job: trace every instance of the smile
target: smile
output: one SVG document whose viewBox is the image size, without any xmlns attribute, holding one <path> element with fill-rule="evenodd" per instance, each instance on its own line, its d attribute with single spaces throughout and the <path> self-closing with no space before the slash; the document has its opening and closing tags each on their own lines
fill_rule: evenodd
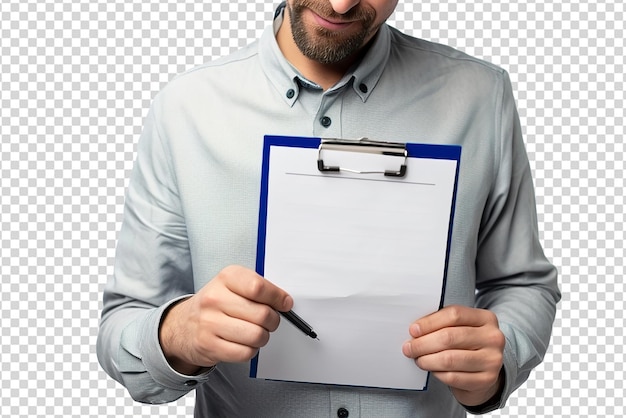
<svg viewBox="0 0 626 418">
<path fill-rule="evenodd" d="M 355 23 L 354 21 L 350 21 L 332 20 L 324 18 L 312 11 L 310 12 L 315 22 L 320 26 L 326 29 L 331 30 L 341 30 L 345 29 Z"/>
</svg>

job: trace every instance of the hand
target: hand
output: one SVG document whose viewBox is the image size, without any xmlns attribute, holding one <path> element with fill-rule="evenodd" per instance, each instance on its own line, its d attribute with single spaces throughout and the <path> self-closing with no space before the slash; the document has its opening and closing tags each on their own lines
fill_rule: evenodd
<svg viewBox="0 0 626 418">
<path fill-rule="evenodd" d="M 458 401 L 467 406 L 476 406 L 484 403 L 494 396 L 502 387 L 500 372 L 503 366 L 503 354 L 505 338 L 499 328 L 497 317 L 488 310 L 459 306 L 450 306 L 418 320 L 409 326 L 409 332 L 412 338 L 403 345 L 402 350 L 404 355 L 415 360 L 418 367 L 431 373 L 441 381 L 449 386 Z"/>
<path fill-rule="evenodd" d="M 280 319 L 278 311 L 289 311 L 293 305 L 293 300 L 287 293 L 251 270 L 238 266 L 231 266 L 224 269 L 193 296 L 174 305 L 165 315 L 161 325 L 159 336 L 163 351 L 171 366 L 176 370 L 184 374 L 195 374 L 200 368 L 212 366 L 220 362 L 240 362 L 250 360 L 269 340 L 269 334 L 277 329 Z"/>
</svg>

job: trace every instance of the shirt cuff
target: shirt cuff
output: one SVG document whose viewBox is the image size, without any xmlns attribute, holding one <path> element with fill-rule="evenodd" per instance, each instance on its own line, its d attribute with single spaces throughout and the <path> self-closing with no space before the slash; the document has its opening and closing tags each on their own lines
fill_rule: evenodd
<svg viewBox="0 0 626 418">
<path fill-rule="evenodd" d="M 143 362 L 146 369 L 155 382 L 170 389 L 181 391 L 190 390 L 207 381 L 214 367 L 205 368 L 195 375 L 188 375 L 182 374 L 173 369 L 167 361 L 159 341 L 159 329 L 164 313 L 173 305 L 178 302 L 191 296 L 192 295 L 186 295 L 175 299 L 160 307 L 150 314 L 139 331 L 142 335 L 139 338 Z"/>
</svg>

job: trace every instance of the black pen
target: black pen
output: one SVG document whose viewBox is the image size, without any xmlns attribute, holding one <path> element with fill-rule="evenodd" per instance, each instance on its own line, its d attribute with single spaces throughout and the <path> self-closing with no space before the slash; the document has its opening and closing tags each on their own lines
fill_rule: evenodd
<svg viewBox="0 0 626 418">
<path fill-rule="evenodd" d="M 309 324 L 304 321 L 301 317 L 291 310 L 287 312 L 278 312 L 286 319 L 304 333 L 310 337 L 314 339 L 318 339 L 316 333 Z"/>
</svg>

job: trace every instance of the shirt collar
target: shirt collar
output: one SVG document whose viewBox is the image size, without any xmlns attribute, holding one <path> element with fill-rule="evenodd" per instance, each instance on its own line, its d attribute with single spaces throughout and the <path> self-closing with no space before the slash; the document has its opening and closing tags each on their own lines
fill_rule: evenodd
<svg viewBox="0 0 626 418">
<path fill-rule="evenodd" d="M 259 41 L 259 55 L 262 68 L 274 86 L 281 94 L 286 103 L 292 107 L 298 98 L 301 86 L 316 88 L 321 88 L 303 76 L 284 57 L 278 46 L 275 35 L 283 22 L 284 5 L 280 5 L 276 11 L 273 24 L 266 28 Z M 348 71 L 344 77 L 334 86 L 328 92 L 338 90 L 351 83 L 351 86 L 364 103 L 376 86 L 381 76 L 389 57 L 391 37 L 389 26 L 382 24 L 370 47 L 361 61 Z"/>
</svg>

